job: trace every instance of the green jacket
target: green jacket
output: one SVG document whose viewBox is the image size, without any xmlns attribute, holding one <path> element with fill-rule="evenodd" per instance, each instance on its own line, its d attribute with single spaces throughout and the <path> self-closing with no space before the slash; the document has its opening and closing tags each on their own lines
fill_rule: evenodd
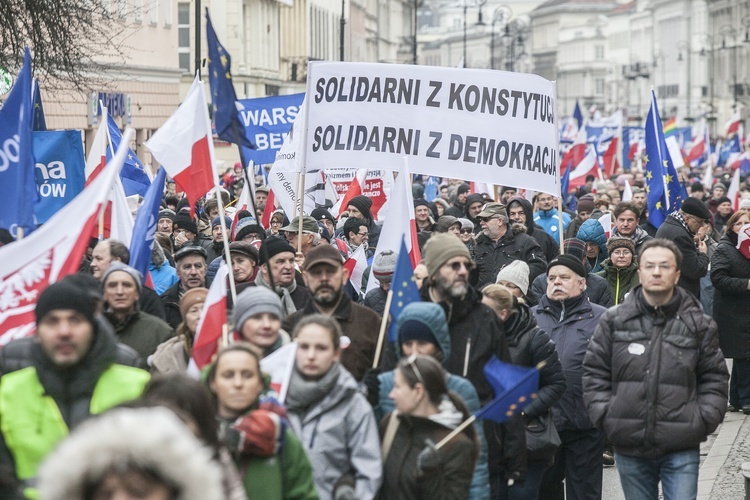
<svg viewBox="0 0 750 500">
<path fill-rule="evenodd" d="M 68 427 L 57 404 L 47 392 L 40 381 L 35 367 L 31 366 L 4 375 L 0 380 L 0 426 L 6 446 L 13 456 L 18 479 L 22 481 L 31 481 L 36 477 L 38 465 L 55 446 L 68 435 Z M 97 414 L 121 403 L 138 397 L 149 379 L 149 374 L 141 369 L 116 364 L 112 364 L 102 372 L 96 383 L 89 407 L 91 414 Z M 24 492 L 28 498 L 36 498 L 36 492 L 28 487 Z"/>
<path fill-rule="evenodd" d="M 595 273 L 607 280 L 610 290 L 614 305 L 620 304 L 624 299 L 626 294 L 639 285 L 638 267 L 636 261 L 632 262 L 630 266 L 626 268 L 620 269 L 615 268 L 610 259 L 607 259 L 601 264 L 602 270 Z"/>
</svg>

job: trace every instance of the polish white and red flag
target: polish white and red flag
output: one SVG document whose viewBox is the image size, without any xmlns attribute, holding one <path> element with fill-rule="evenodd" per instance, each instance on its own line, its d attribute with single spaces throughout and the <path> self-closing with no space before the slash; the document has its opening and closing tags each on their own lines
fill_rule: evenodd
<svg viewBox="0 0 750 500">
<path fill-rule="evenodd" d="M 730 118 L 726 123 L 726 130 L 725 137 L 729 138 L 740 131 L 741 120 L 741 116 L 739 110 L 736 110 Z"/>
<path fill-rule="evenodd" d="M 421 260 L 421 254 L 418 243 L 413 199 L 411 187 L 412 183 L 406 156 L 404 162 L 395 180 L 376 251 L 375 257 L 386 250 L 390 250 L 397 254 L 401 251 L 401 240 L 404 240 L 413 269 Z M 367 292 L 379 286 L 378 280 L 371 273 L 367 285 Z"/>
<path fill-rule="evenodd" d="M 191 358 L 188 369 L 189 373 L 195 376 L 200 374 L 200 370 L 211 362 L 218 349 L 227 319 L 227 287 L 228 267 L 223 263 L 217 273 L 206 296 L 203 309 L 196 329 Z"/>
<path fill-rule="evenodd" d="M 363 168 L 364 169 L 358 169 L 353 179 L 350 183 L 345 193 L 331 209 L 331 213 L 334 217 L 338 217 L 341 212 L 346 210 L 351 200 L 356 197 L 362 195 L 366 182 L 368 170 Z"/>
<path fill-rule="evenodd" d="M 581 162 L 580 161 L 570 173 L 569 182 L 569 191 L 582 186 L 585 185 L 587 175 L 592 175 L 596 178 L 598 178 L 599 164 L 598 158 L 595 150 L 592 146 Z"/>
<path fill-rule="evenodd" d="M 210 121 L 203 83 L 196 77 L 183 102 L 167 121 L 154 134 L 145 144 L 151 151 L 154 157 L 187 195 L 192 216 L 196 201 L 214 187 L 218 178 L 215 167 L 215 158 Z"/>
<path fill-rule="evenodd" d="M 586 155 L 587 145 L 587 130 L 585 122 L 580 128 L 573 143 L 568 150 L 564 153 L 560 163 L 561 167 L 560 172 L 561 178 L 568 169 L 580 164 Z"/>
<path fill-rule="evenodd" d="M 740 177 L 741 169 L 737 168 L 734 172 L 732 179 L 728 187 L 727 193 L 727 197 L 731 200 L 732 204 L 732 210 L 737 211 L 739 207 L 740 191 Z"/>
<path fill-rule="evenodd" d="M 742 254 L 746 259 L 750 259 L 750 223 L 743 225 L 738 233 L 738 241 L 737 248 Z"/>
<path fill-rule="evenodd" d="M 247 182 L 245 183 L 242 189 L 239 197 L 235 205 L 236 209 L 233 220 L 232 229 L 232 233 L 231 235 L 233 241 L 236 237 L 236 232 L 237 224 L 239 220 L 239 213 L 244 210 L 250 210 L 249 206 L 252 207 L 251 192 Z"/>
<path fill-rule="evenodd" d="M 613 137 L 610 142 L 606 150 L 602 155 L 603 174 L 606 179 L 610 179 L 619 167 L 618 154 L 618 146 L 620 143 L 618 137 Z"/>
<path fill-rule="evenodd" d="M 102 172 L 106 164 L 106 152 L 108 145 L 108 112 L 106 106 L 101 106 L 101 116 L 99 126 L 92 142 L 86 162 L 85 171 L 85 186 L 87 186 Z"/>
<path fill-rule="evenodd" d="M 261 219 L 262 226 L 265 228 L 270 228 L 271 216 L 276 209 L 276 199 L 275 195 L 274 190 L 269 188 L 269 191 L 264 210 Z"/>
<path fill-rule="evenodd" d="M 12 340 L 32 335 L 35 331 L 35 308 L 39 294 L 49 285 L 58 281 L 67 275 L 78 271 L 92 231 L 96 226 L 101 210 L 126 158 L 128 146 L 133 136 L 133 130 L 127 129 L 118 150 L 112 159 L 93 181 L 75 198 L 38 229 L 26 238 L 0 248 L 0 347 Z"/>
<path fill-rule="evenodd" d="M 349 280 L 357 293 L 360 293 L 364 272 L 367 267 L 367 256 L 364 249 L 364 245 L 360 245 L 344 263 L 344 268 L 349 272 Z"/>
<path fill-rule="evenodd" d="M 707 150 L 706 146 L 707 144 L 707 131 L 706 122 L 704 118 L 701 122 L 695 135 L 695 139 L 685 159 L 686 163 L 692 164 L 700 159 L 706 154 Z"/>
<path fill-rule="evenodd" d="M 269 355 L 260 360 L 260 365 L 261 371 L 270 378 L 270 386 L 279 395 L 279 401 L 283 403 L 285 400 L 295 362 L 297 346 L 297 342 L 291 342 L 283 346 Z"/>
</svg>

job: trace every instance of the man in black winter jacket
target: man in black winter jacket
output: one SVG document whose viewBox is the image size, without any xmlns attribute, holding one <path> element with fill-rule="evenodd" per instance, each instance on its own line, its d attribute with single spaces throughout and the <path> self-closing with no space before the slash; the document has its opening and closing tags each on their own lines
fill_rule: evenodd
<svg viewBox="0 0 750 500">
<path fill-rule="evenodd" d="M 505 206 L 499 203 L 488 203 L 477 217 L 480 221 L 482 232 L 476 239 L 476 243 L 473 250 L 473 257 L 477 267 L 476 271 L 472 276 L 472 282 L 480 289 L 486 284 L 495 283 L 498 272 L 505 266 L 516 260 L 523 260 L 529 265 L 529 282 L 533 281 L 537 276 L 543 273 L 547 262 L 542 249 L 535 239 L 524 233 L 525 227 L 519 226 L 520 232 L 509 225 L 509 220 Z"/>
<path fill-rule="evenodd" d="M 591 341 L 584 359 L 583 395 L 590 417 L 596 426 L 605 430 L 614 447 L 617 466 L 625 496 L 629 498 L 659 499 L 658 485 L 661 479 L 664 498 L 696 499 L 701 442 L 720 424 L 726 409 L 728 373 L 719 345 L 716 323 L 703 313 L 701 305 L 694 296 L 677 286 L 681 273 L 682 255 L 676 244 L 670 240 L 656 239 L 645 243 L 639 256 L 639 285 L 620 305 L 604 313 Z"/>
<path fill-rule="evenodd" d="M 559 255 L 559 242 L 554 239 L 551 235 L 535 224 L 533 217 L 533 208 L 530 202 L 522 197 L 512 197 L 508 203 L 507 207 L 509 219 L 514 223 L 522 224 L 526 226 L 526 234 L 535 239 L 542 249 L 547 262 L 551 261 L 555 256 Z"/>
</svg>

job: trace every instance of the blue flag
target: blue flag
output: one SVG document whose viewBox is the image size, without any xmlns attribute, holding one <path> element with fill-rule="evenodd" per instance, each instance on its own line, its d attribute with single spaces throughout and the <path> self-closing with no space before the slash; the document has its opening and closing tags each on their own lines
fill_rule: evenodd
<svg viewBox="0 0 750 500">
<path fill-rule="evenodd" d="M 391 284 L 392 300 L 389 311 L 391 318 L 388 334 L 388 340 L 393 343 L 397 342 L 396 322 L 403 309 L 410 303 L 422 301 L 420 297 L 413 274 L 413 270 L 409 254 L 402 235 L 400 248 Z"/>
<path fill-rule="evenodd" d="M 736 134 L 723 143 L 719 153 L 719 157 L 716 166 L 725 166 L 730 156 L 734 153 L 740 153 L 741 149 L 739 137 L 739 134 Z"/>
<path fill-rule="evenodd" d="M 17 227 L 23 228 L 26 236 L 37 227 L 34 208 L 38 198 L 35 179 L 35 163 L 32 146 L 32 96 L 31 57 L 28 47 L 24 51 L 23 66 L 0 112 L 0 200 L 3 200 L 3 208 L 0 212 L 0 228 L 8 229 L 15 237 Z"/>
<path fill-rule="evenodd" d="M 474 416 L 478 419 L 492 420 L 497 423 L 501 423 L 518 413 L 534 399 L 539 386 L 539 370 L 535 367 L 526 367 L 504 363 L 500 361 L 493 355 L 484 368 L 485 377 L 492 387 L 495 395 L 494 399 L 479 410 Z"/>
<path fill-rule="evenodd" d="M 160 167 L 153 182 L 145 195 L 144 200 L 136 216 L 130 248 L 130 265 L 141 273 L 144 278 L 147 274 L 151 257 L 151 253 L 155 235 L 166 176 L 165 168 Z"/>
<path fill-rule="evenodd" d="M 33 108 L 32 127 L 33 131 L 46 131 L 47 129 L 45 116 L 38 81 L 37 79 L 33 79 Z"/>
<path fill-rule="evenodd" d="M 150 179 L 142 164 L 134 152 L 129 147 L 125 162 L 120 172 L 120 176 L 126 196 L 137 194 L 145 197 L 151 183 Z M 112 152 L 118 149 L 122 136 L 120 131 L 112 115 L 108 114 L 108 130 L 111 142 L 111 148 L 107 148 L 106 153 L 107 162 L 112 159 Z"/>
<path fill-rule="evenodd" d="M 669 212 L 667 193 L 667 173 L 671 161 L 666 144 L 655 95 L 652 89 L 651 96 L 651 106 L 648 113 L 645 128 L 645 168 L 648 214 L 648 221 L 658 229 L 666 219 Z"/>
<path fill-rule="evenodd" d="M 426 201 L 430 202 L 439 196 L 438 184 L 436 178 L 433 176 L 429 176 L 425 184 L 424 197 Z"/>
<path fill-rule="evenodd" d="M 578 100 L 576 100 L 574 109 L 573 113 L 573 117 L 576 121 L 577 123 L 578 129 L 580 129 L 583 123 L 583 117 Z"/>
<path fill-rule="evenodd" d="M 236 101 L 237 111 L 241 129 L 246 137 L 255 145 L 255 149 L 243 148 L 243 156 L 245 161 L 254 161 L 256 166 L 274 163 L 277 152 L 281 149 L 284 139 L 289 132 L 295 119 L 301 108 L 304 97 L 304 93 L 264 97 L 240 100 Z"/>
<path fill-rule="evenodd" d="M 37 189 L 39 196 L 39 200 L 35 206 L 35 212 L 38 224 L 43 224 L 58 211 L 70 202 L 83 190 L 85 182 L 85 167 L 84 150 L 80 130 L 57 130 L 55 131 L 33 131 L 33 150 L 36 164 L 35 173 Z"/>
<path fill-rule="evenodd" d="M 239 121 L 236 105 L 237 97 L 232 81 L 231 70 L 231 58 L 229 54 L 219 42 L 211 22 L 207 8 L 206 10 L 206 31 L 208 50 L 208 73 L 212 99 L 212 110 L 214 123 L 218 137 L 222 140 L 249 148 L 255 149 L 255 146 L 245 134 L 245 129 Z"/>
</svg>

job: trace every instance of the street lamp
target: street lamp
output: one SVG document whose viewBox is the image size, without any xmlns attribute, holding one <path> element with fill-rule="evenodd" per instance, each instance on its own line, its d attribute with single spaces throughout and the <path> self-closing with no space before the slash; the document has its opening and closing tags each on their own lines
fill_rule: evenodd
<svg viewBox="0 0 750 500">
<path fill-rule="evenodd" d="M 506 61 L 506 71 L 514 71 L 516 59 L 525 54 L 524 45 L 528 36 L 529 29 L 528 22 L 522 18 L 517 18 L 506 24 L 503 35 L 503 39 L 505 40 L 508 57 Z M 516 54 L 516 48 L 521 50 Z"/>
<path fill-rule="evenodd" d="M 506 5 L 501 5 L 494 10 L 491 26 L 490 55 L 490 68 L 495 70 L 495 27 L 496 23 L 500 23 L 501 25 L 506 24 L 512 15 L 512 9 Z"/>
<path fill-rule="evenodd" d="M 692 98 L 691 73 L 692 51 L 689 41 L 682 41 L 678 42 L 678 61 L 683 61 L 683 52 L 686 52 L 687 62 L 686 66 L 687 78 L 687 96 L 686 121 L 689 123 L 693 121 L 691 114 L 691 100 Z"/>
</svg>

